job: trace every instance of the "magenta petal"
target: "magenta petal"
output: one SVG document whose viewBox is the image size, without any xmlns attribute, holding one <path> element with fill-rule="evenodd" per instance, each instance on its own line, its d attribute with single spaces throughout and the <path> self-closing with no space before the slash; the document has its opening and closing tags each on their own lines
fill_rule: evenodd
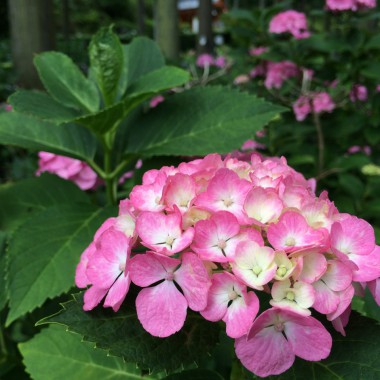
<svg viewBox="0 0 380 380">
<path fill-rule="evenodd" d="M 375 300 L 380 307 L 380 278 L 377 279 L 369 282 L 368 283 L 368 287 L 372 294 Z"/>
<path fill-rule="evenodd" d="M 92 242 L 81 255 L 80 261 L 76 268 L 75 279 L 75 283 L 78 288 L 84 288 L 91 284 L 91 282 L 88 278 L 86 272 L 88 262 L 96 250 L 95 246 L 96 245 Z"/>
<path fill-rule="evenodd" d="M 91 287 L 85 291 L 84 296 L 84 303 L 83 310 L 87 311 L 91 310 L 97 306 L 101 301 L 106 294 L 108 289 L 101 289 L 94 286 Z"/>
<path fill-rule="evenodd" d="M 338 307 L 334 312 L 327 315 L 327 319 L 330 321 L 337 318 L 338 317 L 345 311 L 350 304 L 354 295 L 354 288 L 351 284 L 348 288 L 343 291 L 338 292 L 340 300 Z"/>
<path fill-rule="evenodd" d="M 327 357 L 330 353 L 332 345 L 332 340 L 331 336 L 321 323 L 313 317 L 302 317 L 298 315 L 291 315 L 287 313 L 285 325 L 285 333 L 288 340 L 295 355 L 300 357 L 303 359 L 311 361 L 318 361 Z"/>
<path fill-rule="evenodd" d="M 328 314 L 333 312 L 337 309 L 340 299 L 339 294 L 330 289 L 323 281 L 318 281 L 313 284 L 315 291 L 315 300 L 313 306 L 315 310 L 323 314 Z"/>
<path fill-rule="evenodd" d="M 187 302 L 183 295 L 179 292 L 172 281 L 164 281 L 164 282 L 154 287 L 142 289 L 136 299 L 136 306 L 138 318 L 146 331 L 148 331 L 151 335 L 159 337 L 166 337 L 175 333 L 181 329 L 186 319 L 187 306 Z"/>
<path fill-rule="evenodd" d="M 262 377 L 279 374 L 284 372 L 291 367 L 294 361 L 295 357 L 290 345 L 281 332 L 276 332 L 273 327 L 269 327 L 257 333 L 251 340 L 244 336 L 235 341 L 235 351 L 237 356 L 245 367 L 256 375 Z"/>
<path fill-rule="evenodd" d="M 145 254 L 139 254 L 133 257 L 129 262 L 128 268 L 129 270 L 132 282 L 139 286 L 144 287 L 148 286 L 158 281 L 165 279 L 168 274 L 168 272 L 173 273 L 176 267 L 180 264 L 180 260 L 172 258 L 156 255 L 152 252 L 148 252 Z"/>
<path fill-rule="evenodd" d="M 129 273 L 126 274 L 126 276 L 122 273 L 115 282 L 110 289 L 108 293 L 104 302 L 104 307 L 112 307 L 116 313 L 118 311 L 128 292 L 131 280 L 130 281 Z"/>
<path fill-rule="evenodd" d="M 228 336 L 232 338 L 240 338 L 241 336 L 246 335 L 254 320 L 258 312 L 259 308 L 259 302 L 258 298 L 254 292 L 248 292 L 245 300 L 241 297 L 233 301 L 231 305 L 228 308 L 223 320 L 226 324 L 226 331 Z"/>
<path fill-rule="evenodd" d="M 364 255 L 350 255 L 350 259 L 358 266 L 358 270 L 353 272 L 353 281 L 362 282 L 366 282 L 374 280 L 380 277 L 380 247 L 376 246 L 374 250 L 368 255 L 362 256 Z"/>
<path fill-rule="evenodd" d="M 174 279 L 180 286 L 188 303 L 189 307 L 193 310 L 198 311 L 205 309 L 207 305 L 208 290 L 212 284 L 207 271 L 202 261 L 193 253 L 187 252 L 182 255 L 182 265 L 175 273 Z"/>
</svg>

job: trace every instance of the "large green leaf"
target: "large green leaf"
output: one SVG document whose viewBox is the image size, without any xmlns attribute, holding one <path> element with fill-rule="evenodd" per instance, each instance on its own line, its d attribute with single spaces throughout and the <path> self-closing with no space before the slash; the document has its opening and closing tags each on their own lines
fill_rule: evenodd
<svg viewBox="0 0 380 380">
<path fill-rule="evenodd" d="M 160 68 L 160 67 L 164 66 L 165 62 L 164 58 L 157 44 L 153 41 L 145 37 L 136 37 L 126 48 L 127 78 L 127 83 L 128 87 L 140 78 L 150 72 Z"/>
<path fill-rule="evenodd" d="M 35 57 L 34 62 L 42 82 L 49 93 L 53 98 L 64 105 L 78 109 L 87 112 L 94 112 L 98 110 L 100 101 L 98 91 L 95 85 L 85 77 L 78 67 L 74 63 L 71 58 L 62 53 L 52 51 L 39 54 Z"/>
<path fill-rule="evenodd" d="M 218 340 L 219 325 L 205 320 L 198 314 L 189 312 L 185 326 L 177 333 L 167 338 L 161 338 L 153 337 L 143 329 L 137 317 L 134 309 L 127 306 L 128 302 L 124 302 L 119 312 L 115 313 L 111 310 L 100 307 L 90 312 L 83 311 L 83 294 L 73 295 L 73 300 L 63 304 L 64 308 L 60 313 L 44 319 L 38 323 L 56 323 L 68 326 L 69 330 L 80 334 L 88 341 L 95 342 L 97 347 L 108 350 L 111 355 L 123 357 L 128 362 L 135 362 L 142 369 L 148 369 L 154 371 L 172 371 L 183 366 L 197 362 L 208 354 Z"/>
<path fill-rule="evenodd" d="M 153 95 L 162 91 L 168 89 L 182 85 L 189 81 L 190 77 L 188 72 L 179 68 L 170 66 L 165 66 L 150 72 L 145 75 L 141 77 L 130 86 L 127 91 L 127 96 L 131 97 L 135 97 L 147 94 Z"/>
<path fill-rule="evenodd" d="M 103 134 L 112 129 L 132 110 L 142 102 L 154 95 L 163 91 L 186 83 L 189 79 L 189 74 L 185 71 L 179 68 L 166 66 L 151 72 L 141 77 L 129 88 L 125 100 L 119 102 L 96 113 L 77 118 L 75 121 L 84 126 L 97 133 Z"/>
<path fill-rule="evenodd" d="M 53 298 L 70 289 L 74 284 L 75 269 L 81 253 L 92 240 L 96 230 L 108 216 L 115 212 L 114 208 L 99 209 L 93 205 L 73 203 L 69 204 L 59 205 L 46 209 L 29 219 L 15 231 L 9 244 L 8 257 L 9 301 L 10 311 L 6 323 L 8 325 L 19 317 L 41 305 L 49 298 Z"/>
<path fill-rule="evenodd" d="M 94 348 L 94 344 L 86 342 L 82 342 L 79 335 L 68 332 L 63 328 L 58 326 L 51 326 L 42 331 L 28 342 L 19 344 L 19 348 L 24 360 L 27 371 L 34 380 L 68 379 L 73 380 L 93 380 L 97 379 L 108 380 L 143 380 L 148 378 L 140 373 L 135 364 L 127 364 L 121 359 L 116 357 L 108 356 L 105 351 Z"/>
<path fill-rule="evenodd" d="M 130 136 L 128 144 L 127 153 L 135 153 L 143 156 L 166 155 L 204 155 L 211 152 L 226 153 L 239 148 L 245 140 L 254 136 L 255 132 L 259 130 L 285 110 L 283 107 L 276 106 L 254 96 L 231 89 L 219 87 L 210 87 L 206 88 L 196 88 L 168 98 L 160 106 L 146 114 L 134 120 L 135 126 L 130 126 Z"/>
<path fill-rule="evenodd" d="M 123 65 L 125 65 L 123 48 L 117 35 L 112 31 L 112 27 L 106 27 L 100 29 L 92 38 L 89 48 L 89 53 L 91 68 L 92 72 L 103 95 L 104 101 L 106 105 L 110 105 L 114 101 L 118 91 L 118 87 L 123 68 Z"/>
<path fill-rule="evenodd" d="M 174 374 L 168 376 L 163 380 L 223 380 L 223 377 L 217 373 L 213 371 L 209 370 L 197 369 L 192 369 L 194 370 L 189 370 Z"/>
<path fill-rule="evenodd" d="M 8 300 L 8 296 L 6 278 L 6 263 L 5 258 L 6 238 L 6 234 L 4 231 L 0 231 L 0 311 L 3 309 Z"/>
<path fill-rule="evenodd" d="M 56 204 L 73 203 L 88 203 L 89 199 L 86 193 L 79 189 L 74 183 L 62 179 L 55 175 L 44 173 L 39 177 L 28 179 L 14 183 L 10 183 L 0 186 L 0 230 L 12 230 L 37 210 L 41 211 Z"/>
<path fill-rule="evenodd" d="M 286 372 L 278 376 L 269 377 L 270 379 L 277 380 L 302 380 L 306 379 L 315 380 L 375 380 L 380 378 L 380 347 L 378 343 L 380 335 L 380 325 L 375 321 L 357 314 L 353 312 L 346 330 L 346 338 L 336 332 L 332 332 L 333 340 L 333 346 L 330 356 L 325 360 L 318 362 L 308 362 L 297 358 L 295 364 Z"/>
<path fill-rule="evenodd" d="M 92 160 L 95 154 L 96 146 L 95 137 L 88 131 L 75 125 L 70 124 L 64 125 L 55 125 L 35 118 L 28 115 L 11 112 L 0 114 L 0 143 L 18 146 L 24 148 L 34 150 L 46 151 L 84 160 Z"/>
<path fill-rule="evenodd" d="M 12 95 L 9 99 L 9 102 L 13 107 L 16 112 L 28 114 L 39 118 L 45 120 L 59 122 L 64 122 L 72 120 L 79 116 L 79 112 L 72 108 L 67 107 L 58 102 L 48 94 L 40 91 L 19 90 Z"/>
</svg>

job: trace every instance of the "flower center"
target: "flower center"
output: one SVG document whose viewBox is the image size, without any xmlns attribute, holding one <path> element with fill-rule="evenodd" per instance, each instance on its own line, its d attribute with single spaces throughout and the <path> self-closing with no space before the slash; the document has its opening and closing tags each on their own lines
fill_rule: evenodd
<svg viewBox="0 0 380 380">
<path fill-rule="evenodd" d="M 125 271 L 126 263 L 127 262 L 121 262 L 119 265 L 119 269 L 122 273 L 123 272 Z"/>
<path fill-rule="evenodd" d="M 294 301 L 295 299 L 295 297 L 294 292 L 290 291 L 288 291 L 286 295 L 286 298 L 290 301 Z"/>
<path fill-rule="evenodd" d="M 223 250 L 225 249 L 227 244 L 225 240 L 221 239 L 218 241 L 218 248 L 222 249 Z"/>
<path fill-rule="evenodd" d="M 287 271 L 286 267 L 282 265 L 277 269 L 276 274 L 280 277 L 284 277 L 286 275 Z"/>
<path fill-rule="evenodd" d="M 169 235 L 166 240 L 166 244 L 170 246 L 172 246 L 173 242 L 174 242 L 175 238 Z"/>
<path fill-rule="evenodd" d="M 170 272 L 168 272 L 165 279 L 168 281 L 173 281 L 174 279 L 174 273 Z"/>
<path fill-rule="evenodd" d="M 252 268 L 253 273 L 257 276 L 262 272 L 262 268 L 260 266 L 256 265 Z"/>
<path fill-rule="evenodd" d="M 234 300 L 238 297 L 238 293 L 237 295 L 236 291 L 232 290 L 234 291 L 232 291 L 228 294 L 229 300 L 233 301 Z"/>
<path fill-rule="evenodd" d="M 224 202 L 225 207 L 229 207 L 230 206 L 233 204 L 233 200 L 229 197 L 230 198 L 223 199 L 223 204 Z"/>
<path fill-rule="evenodd" d="M 286 246 L 295 246 L 296 242 L 295 238 L 293 237 L 287 237 L 285 243 Z"/>
<path fill-rule="evenodd" d="M 281 332 L 284 331 L 284 327 L 285 327 L 283 322 L 278 322 L 274 324 L 274 327 L 277 332 Z"/>
</svg>

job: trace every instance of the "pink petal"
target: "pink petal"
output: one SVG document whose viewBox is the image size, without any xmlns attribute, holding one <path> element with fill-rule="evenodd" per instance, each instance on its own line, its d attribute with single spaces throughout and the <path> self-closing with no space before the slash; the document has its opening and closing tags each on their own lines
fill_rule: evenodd
<svg viewBox="0 0 380 380">
<path fill-rule="evenodd" d="M 232 303 L 228 308 L 223 320 L 226 324 L 226 331 L 228 336 L 232 338 L 239 338 L 244 335 L 246 335 L 254 320 L 258 312 L 259 308 L 259 300 L 254 292 L 248 292 L 246 298 L 240 297 L 232 302 Z"/>
<path fill-rule="evenodd" d="M 148 252 L 145 254 L 138 254 L 131 259 L 128 267 L 130 274 L 131 279 L 133 283 L 137 285 L 142 287 L 146 287 L 158 281 L 165 279 L 168 275 L 168 273 L 173 273 L 176 267 L 180 265 L 180 260 L 163 256 L 157 255 L 152 252 Z"/>
<path fill-rule="evenodd" d="M 377 304 L 380 306 L 380 278 L 377 279 L 369 282 L 367 283 L 368 287 L 370 290 Z"/>
<path fill-rule="evenodd" d="M 327 358 L 330 353 L 332 345 L 332 340 L 331 336 L 321 323 L 312 317 L 302 317 L 298 315 L 293 315 L 287 312 L 285 326 L 285 333 L 292 350 L 295 354 L 303 359 L 311 361 L 318 361 Z"/>
<path fill-rule="evenodd" d="M 355 254 L 350 255 L 350 260 L 354 262 L 358 266 L 358 270 L 353 270 L 353 281 L 362 282 L 366 282 L 374 280 L 380 277 L 380 247 L 376 246 L 374 250 L 368 255 L 353 255 Z"/>
<path fill-rule="evenodd" d="M 156 286 L 142 289 L 136 299 L 136 308 L 138 318 L 145 330 L 149 332 L 151 335 L 159 337 L 167 337 L 175 333 L 181 329 L 186 319 L 187 303 L 185 298 L 177 289 L 172 281 L 166 281 Z"/>
<path fill-rule="evenodd" d="M 104 289 L 109 289 L 112 285 L 118 276 L 122 273 L 122 269 L 117 262 L 111 262 L 105 258 L 102 254 L 102 252 L 97 250 L 93 255 L 89 261 L 87 267 L 86 274 L 88 278 L 96 287 Z"/>
<path fill-rule="evenodd" d="M 128 292 L 131 280 L 130 279 L 129 273 L 125 274 L 127 275 L 121 274 L 109 290 L 103 305 L 106 307 L 112 307 L 115 312 L 118 311 Z"/>
<path fill-rule="evenodd" d="M 237 356 L 244 366 L 245 367 L 256 375 L 262 377 L 279 374 L 284 372 L 292 366 L 295 356 L 288 341 L 284 337 L 281 332 L 277 332 L 274 328 L 269 327 L 260 331 L 252 338 L 247 340 L 246 336 L 241 337 L 235 341 L 235 351 Z"/>
<path fill-rule="evenodd" d="M 182 263 L 180 268 L 175 273 L 174 279 L 180 286 L 182 290 L 190 308 L 195 311 L 199 311 L 205 309 L 207 305 L 208 292 L 211 285 L 211 281 L 206 268 L 201 260 L 193 253 L 187 252 L 182 255 Z"/>
<path fill-rule="evenodd" d="M 350 267 L 341 262 L 336 260 L 328 261 L 328 267 L 326 272 L 322 278 L 323 282 L 333 291 L 340 291 L 344 290 L 348 288 L 352 282 L 352 271 Z"/>
<path fill-rule="evenodd" d="M 194 180 L 191 176 L 182 173 L 178 173 L 173 176 L 168 177 L 163 193 L 163 197 L 164 203 L 170 208 L 168 209 L 173 209 L 173 205 L 176 205 L 184 213 L 191 205 L 192 200 L 196 195 L 196 184 Z"/>
<path fill-rule="evenodd" d="M 75 283 L 78 288 L 84 288 L 91 284 L 91 282 L 88 278 L 86 272 L 88 262 L 96 250 L 95 246 L 96 245 L 92 242 L 81 255 L 80 261 L 76 268 L 75 279 Z"/>
<path fill-rule="evenodd" d="M 322 281 L 318 281 L 312 284 L 315 290 L 315 300 L 313 306 L 315 310 L 323 314 L 328 314 L 333 312 L 337 309 L 340 299 L 338 293 L 332 290 Z"/>
<path fill-rule="evenodd" d="M 298 279 L 299 280 L 310 284 L 316 281 L 326 272 L 327 266 L 327 262 L 324 255 L 314 252 L 310 252 L 302 256 L 303 262 L 302 270 Z"/>
<path fill-rule="evenodd" d="M 97 249 L 103 256 L 107 260 L 112 263 L 126 263 L 127 259 L 129 258 L 131 246 L 129 237 L 128 239 L 125 234 L 112 228 L 105 231 L 98 239 L 96 243 Z"/>
<path fill-rule="evenodd" d="M 94 286 L 92 286 L 84 292 L 84 303 L 83 310 L 87 311 L 91 310 L 97 306 L 101 301 L 106 294 L 108 289 L 104 289 L 98 288 Z"/>
<path fill-rule="evenodd" d="M 348 288 L 342 291 L 338 292 L 340 299 L 340 303 L 339 301 L 338 307 L 334 312 L 327 315 L 327 320 L 331 321 L 335 319 L 344 313 L 344 312 L 351 303 L 352 299 L 354 295 L 354 289 L 352 285 L 351 284 Z"/>
</svg>

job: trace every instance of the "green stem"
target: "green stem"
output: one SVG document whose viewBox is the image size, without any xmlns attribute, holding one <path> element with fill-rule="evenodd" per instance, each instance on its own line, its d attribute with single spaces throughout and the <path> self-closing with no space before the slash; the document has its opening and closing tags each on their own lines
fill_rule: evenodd
<svg viewBox="0 0 380 380">
<path fill-rule="evenodd" d="M 104 178 L 106 187 L 107 200 L 109 204 L 115 205 L 116 204 L 117 196 L 117 178 L 111 175 L 112 171 L 112 151 L 105 143 L 104 148 L 105 146 L 104 153 L 104 170 L 105 174 Z"/>
<path fill-rule="evenodd" d="M 0 326 L 0 349 L 2 353 L 3 353 L 5 357 L 6 356 L 8 355 L 8 351 L 6 345 L 3 333 L 3 330 Z"/>
<path fill-rule="evenodd" d="M 318 143 L 318 173 L 316 174 L 320 175 L 322 173 L 324 165 L 324 154 L 325 148 L 323 132 L 322 127 L 320 120 L 319 114 L 315 112 L 313 112 L 313 118 L 317 133 Z"/>
</svg>

